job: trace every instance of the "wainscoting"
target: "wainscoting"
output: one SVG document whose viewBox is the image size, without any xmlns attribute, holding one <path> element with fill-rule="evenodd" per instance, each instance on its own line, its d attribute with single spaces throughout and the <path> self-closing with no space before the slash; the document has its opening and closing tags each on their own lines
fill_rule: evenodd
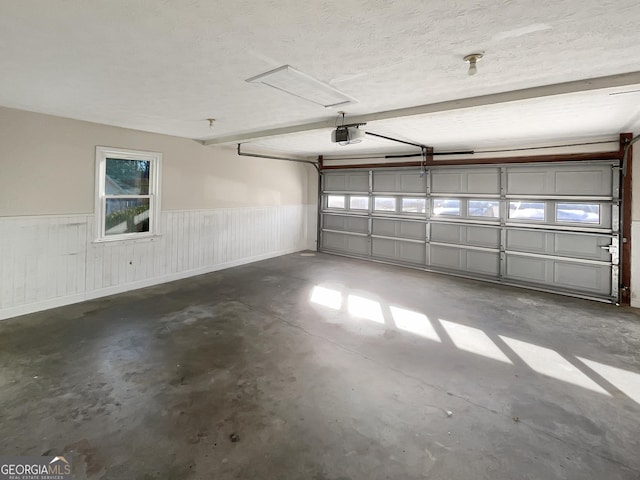
<svg viewBox="0 0 640 480">
<path fill-rule="evenodd" d="M 210 210 L 161 212 L 160 236 L 149 239 L 95 243 L 95 221 L 93 215 L 6 217 L 0 218 L 0 320 L 19 315 L 209 272 L 315 247 L 315 205 L 292 205 L 287 206 L 232 208 Z"/>
</svg>

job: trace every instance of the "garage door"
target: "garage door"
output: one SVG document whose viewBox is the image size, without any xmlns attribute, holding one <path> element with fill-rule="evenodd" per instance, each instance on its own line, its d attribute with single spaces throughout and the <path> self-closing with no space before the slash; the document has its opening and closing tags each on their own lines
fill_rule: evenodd
<svg viewBox="0 0 640 480">
<path fill-rule="evenodd" d="M 386 262 L 614 302 L 618 301 L 619 181 L 620 177 L 618 163 L 610 160 L 561 164 L 525 164 L 497 166 L 432 167 L 421 176 L 416 168 L 396 170 L 346 170 L 324 171 L 322 177 L 321 234 L 320 246 L 322 251 Z"/>
</svg>

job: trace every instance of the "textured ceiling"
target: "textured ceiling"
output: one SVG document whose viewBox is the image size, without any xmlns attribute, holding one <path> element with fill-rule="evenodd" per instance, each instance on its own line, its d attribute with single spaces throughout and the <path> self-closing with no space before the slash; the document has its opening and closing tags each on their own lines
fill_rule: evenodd
<svg viewBox="0 0 640 480">
<path fill-rule="evenodd" d="M 624 95 L 615 95 L 621 89 L 615 88 L 505 103 L 444 112 L 368 122 L 362 129 L 366 131 L 408 141 L 432 146 L 438 151 L 473 150 L 549 143 L 564 144 L 571 141 L 594 137 L 616 137 L 619 132 L 637 131 L 640 127 L 640 91 Z M 344 146 L 330 143 L 330 128 L 252 141 L 245 150 L 280 150 L 291 154 L 336 156 L 369 154 L 379 152 L 387 153 L 420 152 L 416 148 L 398 143 L 369 136 L 362 143 Z"/>
<path fill-rule="evenodd" d="M 326 109 L 258 84 L 245 83 L 246 79 L 287 63 L 359 100 L 346 108 L 348 115 L 366 115 L 382 111 L 636 71 L 640 69 L 640 4 L 635 0 L 530 1 L 484 0 L 397 0 L 284 1 L 147 0 L 0 0 L 0 105 L 119 126 L 203 140 L 333 119 L 337 109 Z M 513 144 L 517 141 L 607 134 L 640 127 L 639 94 L 612 96 L 608 92 L 594 91 L 372 122 L 367 129 L 443 147 Z M 305 154 L 332 154 L 338 147 L 330 143 L 328 129 L 257 140 L 253 146 Z M 468 77 L 462 56 L 475 51 L 485 51 L 477 76 Z M 385 142 L 366 142 L 359 150 L 386 148 Z M 208 129 L 207 117 L 217 117 L 215 132 Z"/>
</svg>

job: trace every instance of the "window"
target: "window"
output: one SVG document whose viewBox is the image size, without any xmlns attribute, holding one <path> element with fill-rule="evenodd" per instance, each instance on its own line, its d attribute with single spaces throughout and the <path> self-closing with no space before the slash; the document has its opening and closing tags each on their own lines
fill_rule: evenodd
<svg viewBox="0 0 640 480">
<path fill-rule="evenodd" d="M 345 207 L 345 197 L 341 195 L 328 195 L 327 200 L 327 208 L 335 208 L 344 209 Z"/>
<path fill-rule="evenodd" d="M 544 202 L 533 202 L 511 201 L 509 203 L 509 219 L 538 220 L 545 220 L 545 206 Z"/>
<path fill-rule="evenodd" d="M 496 218 L 499 217 L 499 208 L 500 202 L 492 200 L 468 200 L 468 216 L 473 217 L 475 216 L 490 217 Z"/>
<path fill-rule="evenodd" d="M 387 211 L 396 212 L 396 198 L 392 197 L 375 197 L 374 204 L 374 210 L 381 211 Z"/>
<path fill-rule="evenodd" d="M 349 208 L 353 210 L 369 210 L 369 196 L 351 196 L 349 202 Z"/>
<path fill-rule="evenodd" d="M 563 203 L 558 203 L 556 206 L 556 220 L 559 222 L 591 223 L 600 224 L 600 206 L 597 204 Z"/>
<path fill-rule="evenodd" d="M 96 164 L 97 186 L 96 204 L 97 236 L 98 240 L 119 240 L 157 234 L 157 219 L 159 208 L 159 181 L 161 154 L 152 152 L 128 151 L 102 147 L 96 147 Z"/>
<path fill-rule="evenodd" d="M 409 213 L 426 213 L 426 198 L 402 198 L 402 212 Z"/>
<path fill-rule="evenodd" d="M 437 198 L 433 200 L 433 215 L 445 215 L 460 216 L 460 200 L 454 199 L 443 199 Z"/>
</svg>

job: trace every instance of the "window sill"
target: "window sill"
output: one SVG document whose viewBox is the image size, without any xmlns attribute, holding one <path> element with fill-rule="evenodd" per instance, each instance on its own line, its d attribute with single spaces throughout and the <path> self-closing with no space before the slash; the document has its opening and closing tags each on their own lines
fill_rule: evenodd
<svg viewBox="0 0 640 480">
<path fill-rule="evenodd" d="M 152 234 L 150 235 L 144 235 L 132 237 L 127 237 L 105 238 L 97 239 L 92 241 L 92 244 L 103 244 L 116 242 L 125 244 L 142 243 L 152 242 L 163 237 L 159 234 Z"/>
</svg>

